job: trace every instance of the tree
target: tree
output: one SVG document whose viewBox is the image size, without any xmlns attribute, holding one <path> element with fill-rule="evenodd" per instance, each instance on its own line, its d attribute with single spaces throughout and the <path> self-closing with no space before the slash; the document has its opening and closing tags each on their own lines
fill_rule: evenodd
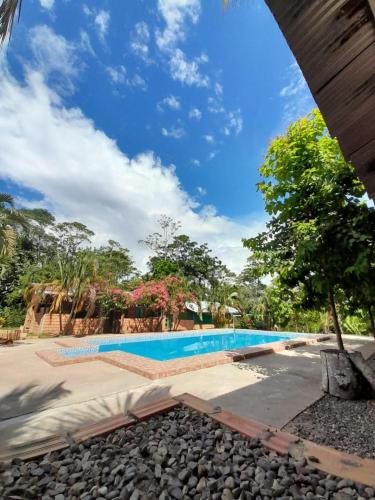
<svg viewBox="0 0 375 500">
<path fill-rule="evenodd" d="M 66 222 L 60 223 L 55 226 L 55 232 L 58 244 L 58 249 L 61 254 L 69 256 L 75 255 L 82 246 L 84 244 L 89 244 L 95 233 L 80 222 L 75 221 L 73 222 Z"/>
<path fill-rule="evenodd" d="M 0 42 L 3 43 L 7 37 L 11 35 L 14 19 L 18 10 L 19 16 L 20 14 L 22 0 L 2 0 L 0 7 Z"/>
<path fill-rule="evenodd" d="M 281 286 L 292 288 L 299 286 L 306 306 L 319 308 L 328 303 L 331 313 L 339 349 L 344 349 L 336 306 L 336 292 L 353 276 L 360 276 L 368 264 L 369 254 L 364 243 L 373 240 L 374 234 L 365 227 L 364 222 L 374 218 L 374 211 L 368 208 L 362 198 L 366 190 L 356 176 L 352 165 L 345 161 L 336 139 L 330 137 L 320 112 L 315 110 L 306 117 L 290 125 L 285 135 L 276 138 L 269 148 L 264 163 L 260 169 L 263 179 L 259 186 L 264 198 L 266 210 L 271 218 L 267 225 L 267 230 L 256 237 L 244 240 L 244 245 L 252 250 L 254 257 L 262 262 L 264 274 L 277 275 Z"/>
<path fill-rule="evenodd" d="M 153 316 L 158 315 L 160 318 L 161 323 L 166 315 L 172 318 L 172 329 L 177 329 L 180 315 L 185 309 L 186 302 L 196 301 L 195 297 L 190 291 L 186 281 L 178 277 L 172 275 L 160 280 L 152 280 L 141 283 L 132 293 L 132 298 L 133 304 L 144 309 L 145 313 Z"/>
<path fill-rule="evenodd" d="M 11 195 L 4 193 L 0 193 L 0 275 L 4 272 L 6 265 L 16 252 L 17 242 L 17 231 L 19 227 L 26 226 L 27 222 L 23 214 L 18 211 L 15 207 L 14 200 Z"/>
<path fill-rule="evenodd" d="M 129 254 L 129 250 L 123 247 L 117 242 L 113 240 L 109 240 L 108 245 L 92 250 L 92 252 L 96 259 L 98 267 L 98 273 L 102 279 L 106 281 L 109 286 L 123 286 L 127 280 L 136 275 L 136 269 L 133 261 Z"/>
<path fill-rule="evenodd" d="M 172 242 L 168 244 L 163 251 L 163 255 L 151 257 L 149 264 L 150 272 L 151 276 L 160 277 L 166 276 L 170 274 L 177 274 L 187 279 L 189 283 L 197 289 L 209 286 L 216 286 L 221 282 L 230 277 L 234 276 L 220 260 L 216 257 L 211 255 L 212 251 L 209 249 L 207 244 L 199 244 L 189 238 L 189 236 L 183 234 L 174 237 Z"/>
</svg>

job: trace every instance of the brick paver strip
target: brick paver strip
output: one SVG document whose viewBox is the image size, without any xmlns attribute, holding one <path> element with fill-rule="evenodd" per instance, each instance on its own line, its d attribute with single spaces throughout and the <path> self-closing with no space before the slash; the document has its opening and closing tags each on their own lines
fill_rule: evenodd
<svg viewBox="0 0 375 500">
<path fill-rule="evenodd" d="M 8 461 L 14 458 L 18 458 L 26 460 L 42 456 L 48 453 L 61 450 L 69 447 L 69 443 L 63 436 L 57 435 L 53 435 L 24 444 L 11 447 L 7 447 L 0 450 L 0 461 Z"/>
<path fill-rule="evenodd" d="M 149 404 L 149 405 L 133 409 L 130 413 L 139 420 L 144 420 L 154 415 L 166 412 L 173 409 L 181 403 L 175 399 L 165 399 Z"/>
<path fill-rule="evenodd" d="M 211 415 L 221 412 L 221 407 L 213 405 L 207 401 L 188 393 L 183 393 L 183 394 L 176 396 L 174 399 L 181 402 L 184 405 L 192 409 L 204 414 Z"/>
<path fill-rule="evenodd" d="M 71 436 L 71 437 L 77 444 L 87 439 L 94 437 L 98 435 L 103 435 L 111 432 L 122 427 L 126 427 L 135 423 L 135 419 L 125 415 L 121 414 L 103 419 L 96 423 L 83 426 L 75 431 Z"/>
<path fill-rule="evenodd" d="M 54 367 L 92 361 L 102 361 L 153 380 L 197 370 L 234 362 L 241 361 L 255 357 L 282 351 L 309 344 L 315 344 L 331 338 L 326 335 L 293 340 L 275 342 L 251 347 L 247 347 L 232 351 L 222 351 L 163 361 L 155 360 L 121 351 L 114 351 L 106 353 L 96 353 L 83 356 L 69 357 L 65 357 L 57 350 L 51 350 L 37 351 L 36 355 Z M 88 347 L 83 339 L 63 339 L 55 342 L 66 347 Z"/>
<path fill-rule="evenodd" d="M 367 459 L 363 459 L 355 455 L 345 453 L 332 448 L 316 444 L 307 440 L 303 440 L 304 448 L 304 455 L 311 465 L 323 471 L 334 475 L 352 480 L 356 482 L 375 487 L 375 460 Z"/>
</svg>

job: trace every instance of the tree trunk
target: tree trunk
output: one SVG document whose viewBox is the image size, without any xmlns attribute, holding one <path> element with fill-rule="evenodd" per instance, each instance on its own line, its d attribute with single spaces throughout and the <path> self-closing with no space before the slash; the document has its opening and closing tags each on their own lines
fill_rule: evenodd
<svg viewBox="0 0 375 500">
<path fill-rule="evenodd" d="M 331 395 L 348 400 L 357 399 L 361 392 L 361 385 L 357 373 L 354 369 L 353 365 L 350 360 L 348 353 L 342 350 L 330 349 L 320 351 L 322 366 L 322 389 Z"/>
<path fill-rule="evenodd" d="M 62 316 L 62 302 L 60 302 L 59 307 L 59 328 L 60 332 L 59 333 L 60 335 L 63 334 Z"/>
<path fill-rule="evenodd" d="M 99 322 L 98 323 L 94 332 L 95 336 L 97 334 L 104 333 L 102 332 L 104 325 L 104 323 L 106 318 L 104 316 L 100 316 Z"/>
<path fill-rule="evenodd" d="M 371 330 L 375 340 L 375 324 L 374 317 L 372 312 L 371 305 L 367 306 L 368 314 L 370 322 Z"/>
<path fill-rule="evenodd" d="M 70 326 L 74 323 L 74 321 L 76 313 L 75 309 L 77 304 L 77 301 L 73 300 L 72 303 L 71 311 L 70 312 L 66 323 L 64 327 L 64 333 L 67 334 L 68 334 Z M 73 327 L 72 328 L 72 334 L 74 334 Z"/>
<path fill-rule="evenodd" d="M 349 353 L 349 358 L 356 368 L 363 376 L 366 380 L 371 388 L 372 391 L 375 395 L 375 369 L 370 361 L 366 361 L 363 357 L 362 353 L 358 351 L 354 351 L 356 352 Z"/>
<path fill-rule="evenodd" d="M 335 335 L 336 333 L 336 339 L 338 347 L 339 350 L 344 351 L 344 346 L 342 338 L 342 334 L 337 314 L 335 302 L 334 293 L 332 288 L 330 288 L 328 294 L 328 299 L 331 313 L 334 325 Z"/>
</svg>

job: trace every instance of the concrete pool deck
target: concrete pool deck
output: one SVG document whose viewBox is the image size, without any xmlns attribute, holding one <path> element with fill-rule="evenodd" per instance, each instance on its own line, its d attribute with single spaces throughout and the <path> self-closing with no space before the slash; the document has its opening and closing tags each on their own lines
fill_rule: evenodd
<svg viewBox="0 0 375 500">
<path fill-rule="evenodd" d="M 196 395 L 239 415 L 281 428 L 305 408 L 321 396 L 320 383 L 320 349 L 336 346 L 333 339 L 319 345 L 311 345 L 235 363 L 216 366 L 152 381 L 136 374 L 99 361 L 53 368 L 35 355 L 37 350 L 55 347 L 54 339 L 27 340 L 10 347 L 0 347 L 0 447 L 22 443 L 54 433 L 65 433 L 83 425 L 116 414 L 127 411 L 132 407 L 186 392 Z M 374 339 L 361 337 L 345 337 L 345 344 L 352 349 L 360 349 L 366 356 L 375 350 Z"/>
</svg>

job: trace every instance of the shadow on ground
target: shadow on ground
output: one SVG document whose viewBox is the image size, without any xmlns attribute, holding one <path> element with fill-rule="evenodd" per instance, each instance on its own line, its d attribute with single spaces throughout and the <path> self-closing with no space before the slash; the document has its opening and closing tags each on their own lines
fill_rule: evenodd
<svg viewBox="0 0 375 500">
<path fill-rule="evenodd" d="M 32 384 L 17 388 L 0 399 L 0 410 L 1 414 L 0 425 L 0 449 L 22 443 L 26 443 L 40 438 L 55 434 L 66 435 L 81 427 L 115 415 L 128 413 L 132 409 L 163 399 L 171 397 L 171 386 L 154 386 L 125 393 L 96 398 L 79 404 L 70 404 L 60 406 L 56 408 L 48 408 L 48 404 L 52 401 L 67 396 L 70 392 L 63 388 L 63 382 L 47 389 L 39 390 Z"/>
<path fill-rule="evenodd" d="M 211 399 L 211 403 L 245 417 L 253 419 L 275 427 L 282 427 L 304 409 L 321 396 L 321 374 L 319 349 L 312 353 L 311 347 L 290 351 L 286 354 L 276 353 L 272 355 L 233 364 L 234 368 L 240 371 L 248 371 L 254 373 L 257 378 L 253 383 Z"/>
<path fill-rule="evenodd" d="M 30 413 L 45 410 L 50 404 L 50 403 L 68 396 L 72 392 L 63 387 L 65 382 L 62 382 L 55 385 L 43 387 L 34 383 L 23 385 L 16 388 L 4 395 L 0 397 L 0 421 L 16 417 Z"/>
</svg>

